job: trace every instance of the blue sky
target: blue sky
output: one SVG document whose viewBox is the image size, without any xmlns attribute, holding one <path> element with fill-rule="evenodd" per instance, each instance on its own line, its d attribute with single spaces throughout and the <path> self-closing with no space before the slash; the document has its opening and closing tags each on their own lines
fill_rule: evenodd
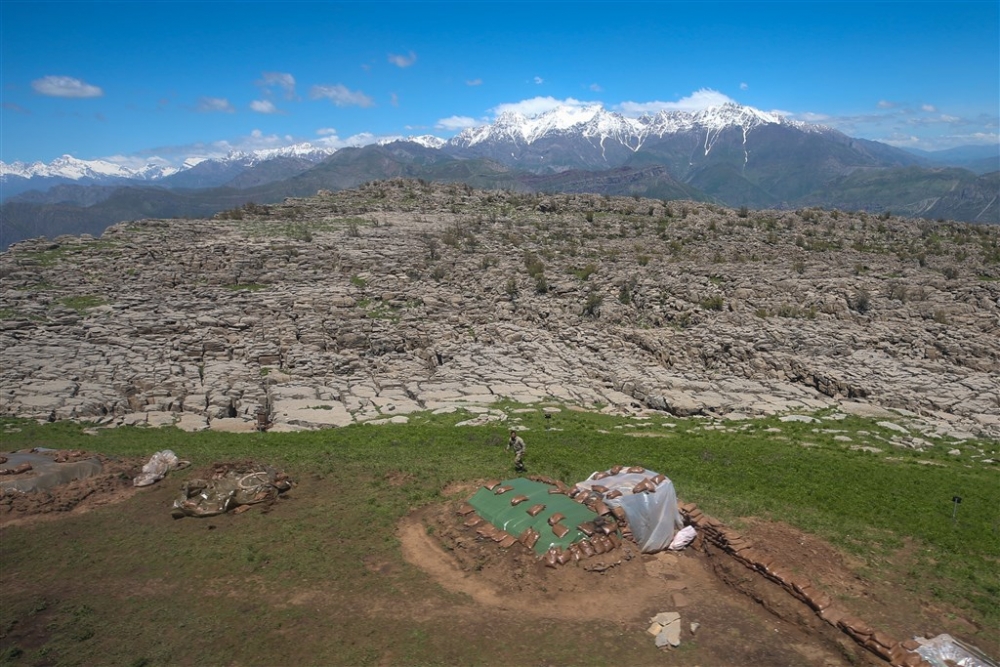
<svg viewBox="0 0 1000 667">
<path fill-rule="evenodd" d="M 367 143 L 371 137 L 431 134 L 447 138 L 468 125 L 486 123 L 506 108 L 538 113 L 557 103 L 601 103 L 608 109 L 630 114 L 674 108 L 690 109 L 727 100 L 834 127 L 852 136 L 931 150 L 967 144 L 998 144 L 1000 105 L 1000 1 L 898 2 L 431 2 L 60 2 L 0 0 L 0 161 L 47 162 L 65 153 L 82 159 L 111 158 L 121 162 L 159 156 L 167 160 L 305 142 L 335 146 Z"/>
</svg>

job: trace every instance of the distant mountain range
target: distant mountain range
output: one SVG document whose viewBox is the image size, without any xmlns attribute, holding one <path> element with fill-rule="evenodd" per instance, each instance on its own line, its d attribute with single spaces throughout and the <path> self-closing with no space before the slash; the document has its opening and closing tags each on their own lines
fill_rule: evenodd
<svg viewBox="0 0 1000 667">
<path fill-rule="evenodd" d="M 449 140 L 426 136 L 337 150 L 303 144 L 253 153 L 233 153 L 221 159 L 191 160 L 176 168 L 157 160 L 133 169 L 105 161 L 82 161 L 65 155 L 49 164 L 0 164 L 0 248 L 28 237 L 102 232 L 108 225 L 134 218 L 205 216 L 251 201 L 262 203 L 360 185 L 368 181 L 401 176 L 528 191 L 563 191 L 712 201 L 729 206 L 772 208 L 815 206 L 1000 224 L 1000 147 L 966 147 L 938 153 L 910 152 L 873 141 L 852 138 L 828 127 L 797 122 L 746 106 L 728 104 L 692 113 L 672 111 L 631 118 L 597 107 L 563 107 L 532 117 L 506 112 L 493 123 L 465 130 Z"/>
</svg>

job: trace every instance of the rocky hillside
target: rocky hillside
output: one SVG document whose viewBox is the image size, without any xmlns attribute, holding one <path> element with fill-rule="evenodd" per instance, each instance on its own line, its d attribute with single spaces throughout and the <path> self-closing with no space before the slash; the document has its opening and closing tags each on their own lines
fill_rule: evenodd
<svg viewBox="0 0 1000 667">
<path fill-rule="evenodd" d="M 397 179 L 268 206 L 250 205 L 203 220 L 144 220 L 116 225 L 97 238 L 22 241 L 0 256 L 0 330 L 2 413 L 44 419 L 86 419 L 109 423 L 174 423 L 183 428 L 253 429 L 259 411 L 266 411 L 274 429 L 313 428 L 387 419 L 403 421 L 409 411 L 468 408 L 488 421 L 494 401 L 553 401 L 594 409 L 716 416 L 734 419 L 831 407 L 871 415 L 904 413 L 930 426 L 922 433 L 1000 437 L 1000 228 L 815 210 L 750 212 L 693 202 L 572 194 L 545 196 Z M 901 435 L 904 444 L 919 446 L 921 438 Z"/>
</svg>

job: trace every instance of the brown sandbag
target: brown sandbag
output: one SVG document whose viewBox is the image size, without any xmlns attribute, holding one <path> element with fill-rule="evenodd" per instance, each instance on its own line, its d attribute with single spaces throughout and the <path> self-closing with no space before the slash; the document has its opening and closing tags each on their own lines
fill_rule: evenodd
<svg viewBox="0 0 1000 667">
<path fill-rule="evenodd" d="M 514 487 L 509 485 L 503 485 L 505 486 L 500 486 L 494 489 L 495 495 L 500 495 L 513 490 Z"/>
<path fill-rule="evenodd" d="M 546 506 L 540 503 L 534 505 L 527 510 L 527 512 L 530 516 L 535 517 L 544 510 Z"/>
<path fill-rule="evenodd" d="M 560 521 L 565 518 L 565 515 L 557 512 L 550 516 L 547 521 L 550 526 L 554 525 Z"/>
<path fill-rule="evenodd" d="M 539 533 L 537 531 L 533 531 L 529 536 L 525 545 L 529 549 L 533 549 L 540 537 Z"/>
<path fill-rule="evenodd" d="M 511 506 L 515 506 L 528 500 L 528 496 L 524 495 L 519 495 L 512 498 L 510 502 Z"/>
<path fill-rule="evenodd" d="M 557 524 L 552 525 L 552 531 L 556 536 L 556 537 L 561 539 L 563 537 L 569 532 L 569 528 L 564 525 L 560 523 L 555 523 Z"/>
</svg>

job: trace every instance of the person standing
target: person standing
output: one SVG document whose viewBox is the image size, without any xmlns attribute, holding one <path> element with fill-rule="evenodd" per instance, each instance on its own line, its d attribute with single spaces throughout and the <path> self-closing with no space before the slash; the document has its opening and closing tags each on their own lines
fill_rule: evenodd
<svg viewBox="0 0 1000 667">
<path fill-rule="evenodd" d="M 516 472 L 526 472 L 523 460 L 526 448 L 525 441 L 517 433 L 517 431 L 512 429 L 510 432 L 510 437 L 506 449 L 509 450 L 513 449 L 515 456 L 514 460 Z"/>
</svg>

